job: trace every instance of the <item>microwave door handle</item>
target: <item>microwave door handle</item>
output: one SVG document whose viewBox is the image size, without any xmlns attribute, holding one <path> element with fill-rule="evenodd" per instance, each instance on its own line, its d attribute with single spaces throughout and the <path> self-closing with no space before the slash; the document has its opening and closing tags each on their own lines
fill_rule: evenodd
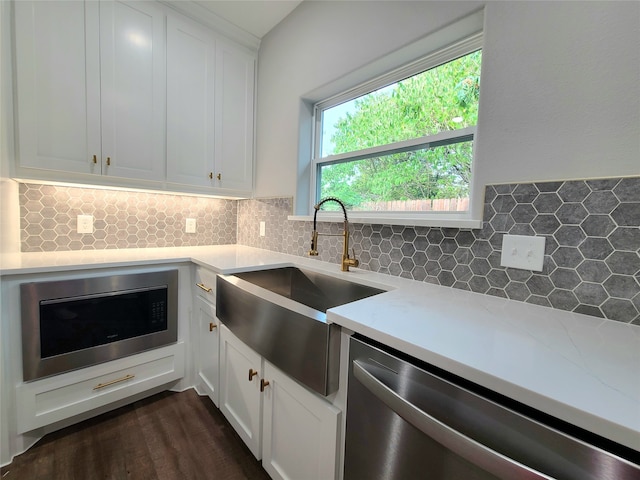
<svg viewBox="0 0 640 480">
<path fill-rule="evenodd" d="M 353 375 L 373 394 L 404 419 L 418 429 L 460 457 L 494 475 L 505 480 L 516 478 L 520 480 L 554 480 L 553 478 L 524 465 L 497 452 L 443 423 L 420 409 L 378 380 L 366 367 L 366 363 L 359 360 L 353 360 Z"/>
</svg>

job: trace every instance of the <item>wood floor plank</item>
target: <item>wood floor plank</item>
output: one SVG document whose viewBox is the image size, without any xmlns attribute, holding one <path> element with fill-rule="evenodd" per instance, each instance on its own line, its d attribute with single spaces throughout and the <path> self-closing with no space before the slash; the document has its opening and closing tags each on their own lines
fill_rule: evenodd
<svg viewBox="0 0 640 480">
<path fill-rule="evenodd" d="M 199 397 L 193 389 L 178 393 L 165 392 L 48 435 L 0 471 L 3 480 L 175 480 L 179 479 L 265 480 L 269 477 L 220 412 L 207 397 Z"/>
</svg>

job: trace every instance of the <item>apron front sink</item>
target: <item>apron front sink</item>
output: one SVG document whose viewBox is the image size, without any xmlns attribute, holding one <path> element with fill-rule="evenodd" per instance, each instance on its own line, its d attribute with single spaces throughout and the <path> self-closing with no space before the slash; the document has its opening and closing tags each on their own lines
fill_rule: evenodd
<svg viewBox="0 0 640 480">
<path fill-rule="evenodd" d="M 326 323 L 326 311 L 331 308 L 385 292 L 383 290 L 315 272 L 293 267 L 245 272 L 232 275 L 217 275 L 216 312 L 218 318 L 241 340 L 281 370 L 313 390 L 325 396 L 335 392 L 338 387 L 340 339 L 340 326 Z"/>
</svg>

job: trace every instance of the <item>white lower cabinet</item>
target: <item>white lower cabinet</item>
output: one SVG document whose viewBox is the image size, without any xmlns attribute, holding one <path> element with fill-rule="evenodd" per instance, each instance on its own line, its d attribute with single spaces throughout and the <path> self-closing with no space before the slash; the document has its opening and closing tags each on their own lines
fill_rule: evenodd
<svg viewBox="0 0 640 480">
<path fill-rule="evenodd" d="M 219 406 L 219 367 L 220 323 L 216 316 L 215 310 L 216 292 L 215 273 L 202 267 L 196 267 L 194 276 L 195 292 L 193 299 L 193 306 L 194 310 L 192 330 L 194 334 L 192 338 L 192 352 L 194 360 L 196 379 L 195 387 L 200 395 L 207 395 L 218 408 Z"/>
<path fill-rule="evenodd" d="M 197 388 L 201 394 L 207 394 L 216 406 L 219 406 L 219 327 L 220 323 L 215 314 L 215 306 L 198 296 L 195 300 L 195 309 L 197 328 L 197 337 L 195 338 L 197 379 Z"/>
<path fill-rule="evenodd" d="M 21 433 L 52 424 L 152 389 L 182 378 L 185 372 L 185 344 L 181 342 L 176 344 L 147 351 L 142 353 L 35 381 L 20 384 L 16 387 L 17 425 L 17 432 Z"/>
<path fill-rule="evenodd" d="M 326 401 L 310 392 L 265 360 L 264 365 L 264 375 L 269 383 L 263 394 L 263 433 L 262 460 L 263 466 L 273 479 L 314 479 L 321 480 L 336 478 L 338 423 L 341 411 Z"/>
<path fill-rule="evenodd" d="M 262 365 L 261 357 L 232 334 L 229 329 L 222 324 L 220 342 L 220 388 L 221 392 L 220 409 L 242 439 L 257 459 L 261 459 L 261 432 L 262 414 L 260 388 Z"/>
<path fill-rule="evenodd" d="M 263 466 L 273 479 L 326 480 L 336 478 L 338 428 L 341 412 L 331 404 L 294 381 L 247 346 L 222 325 L 221 330 L 221 410 L 255 456 L 262 460 Z"/>
</svg>

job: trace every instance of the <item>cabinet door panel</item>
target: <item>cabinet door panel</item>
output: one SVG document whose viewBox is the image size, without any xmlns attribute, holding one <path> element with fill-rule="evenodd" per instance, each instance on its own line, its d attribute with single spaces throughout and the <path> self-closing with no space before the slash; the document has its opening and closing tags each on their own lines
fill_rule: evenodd
<svg viewBox="0 0 640 480">
<path fill-rule="evenodd" d="M 270 383 L 263 396 L 264 419 L 263 432 L 263 466 L 273 479 L 288 479 L 323 480 L 335 477 L 336 471 L 338 422 L 341 412 L 328 402 L 310 392 L 267 362 L 264 363 L 264 376 Z"/>
<path fill-rule="evenodd" d="M 164 12 L 159 6 L 149 2 L 116 2 L 101 2 L 100 7 L 101 36 L 100 40 L 102 131 L 102 149 L 103 163 L 108 157 L 110 165 L 103 164 L 103 173 L 113 176 L 151 180 L 163 180 L 165 173 L 164 168 L 165 150 L 164 145 L 166 92 L 165 67 Z"/>
<path fill-rule="evenodd" d="M 217 100 L 216 113 L 216 170 L 221 176 L 216 185 L 221 188 L 239 190 L 250 192 L 252 188 L 253 153 L 254 83 L 255 58 L 241 50 L 219 42 L 217 49 L 216 67 L 217 73 L 216 96 Z"/>
<path fill-rule="evenodd" d="M 257 459 L 261 459 L 261 430 L 262 416 L 260 388 L 261 357 L 235 337 L 223 324 L 221 330 L 221 368 L 220 409 L 233 427 Z M 250 369 L 259 372 L 250 381 L 248 376 Z"/>
<path fill-rule="evenodd" d="M 215 41 L 208 30 L 185 20 L 169 17 L 167 21 L 167 181 L 176 183 L 205 186 L 213 186 L 213 181 L 208 175 L 214 171 L 214 105 Z"/>
<path fill-rule="evenodd" d="M 215 307 L 200 297 L 198 296 L 195 301 L 196 312 L 196 316 L 198 324 L 197 331 L 197 336 L 194 340 L 197 346 L 197 366 L 199 386 L 211 399 L 216 406 L 219 406 L 219 322 L 215 316 Z"/>
<path fill-rule="evenodd" d="M 100 173 L 100 165 L 90 161 L 93 155 L 100 156 L 99 30 L 98 5 L 92 2 L 63 1 L 59 2 L 22 2 L 15 2 L 17 101 L 18 111 L 18 145 L 19 165 L 23 167 L 40 168 L 83 173 Z"/>
</svg>

